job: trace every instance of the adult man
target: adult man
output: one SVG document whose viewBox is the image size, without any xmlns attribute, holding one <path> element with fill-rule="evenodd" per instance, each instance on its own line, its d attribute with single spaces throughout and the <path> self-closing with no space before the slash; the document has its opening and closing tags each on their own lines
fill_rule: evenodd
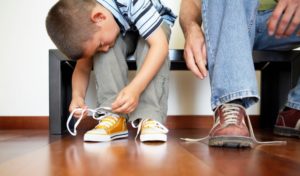
<svg viewBox="0 0 300 176">
<path fill-rule="evenodd" d="M 242 0 L 183 0 L 181 5 L 180 16 L 180 23 L 183 30 L 186 41 L 184 51 L 184 56 L 188 67 L 198 78 L 202 79 L 207 76 L 209 71 L 211 87 L 211 104 L 212 108 L 215 112 L 215 118 L 214 125 L 209 135 L 209 145 L 214 146 L 245 147 L 251 146 L 255 140 L 245 123 L 245 118 L 248 118 L 245 109 L 256 103 L 259 99 L 252 56 L 252 49 L 285 50 L 289 50 L 300 45 L 300 33 L 299 29 L 300 17 L 300 0 L 280 0 L 276 2 L 272 0 L 266 0 L 259 2 L 255 0 L 250 1 Z M 300 136 L 300 79 L 297 86 L 289 92 L 288 100 L 285 107 L 279 115 L 276 124 L 276 132 L 282 134 L 290 136 Z M 207 72 L 206 65 L 209 67 Z"/>
</svg>

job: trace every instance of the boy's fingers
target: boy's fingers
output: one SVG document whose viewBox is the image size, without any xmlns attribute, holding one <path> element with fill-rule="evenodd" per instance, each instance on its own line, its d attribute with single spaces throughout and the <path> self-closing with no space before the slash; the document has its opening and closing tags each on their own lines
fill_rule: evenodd
<svg viewBox="0 0 300 176">
<path fill-rule="evenodd" d="M 127 114 L 133 112 L 135 109 L 137 105 L 137 103 L 133 103 L 128 109 Z"/>
<path fill-rule="evenodd" d="M 82 110 L 77 110 L 79 111 L 75 111 L 73 115 L 74 117 L 79 118 L 82 116 L 84 117 L 88 116 L 88 112 L 86 110 L 82 115 Z"/>
<path fill-rule="evenodd" d="M 126 98 L 126 101 L 120 106 L 113 110 L 114 112 L 123 113 L 127 114 L 131 112 L 136 108 L 137 104 L 136 100 L 135 102 L 134 99 Z"/>
<path fill-rule="evenodd" d="M 129 105 L 130 104 L 126 103 L 114 110 L 114 112 L 122 113 L 126 113 L 127 109 L 128 109 Z"/>
<path fill-rule="evenodd" d="M 127 109 L 129 110 L 126 112 L 126 114 L 130 113 L 134 111 L 135 107 L 131 107 Z"/>
<path fill-rule="evenodd" d="M 116 99 L 112 104 L 112 109 L 115 109 L 119 107 L 123 104 L 125 103 L 123 96 L 123 94 L 119 94 Z"/>
</svg>

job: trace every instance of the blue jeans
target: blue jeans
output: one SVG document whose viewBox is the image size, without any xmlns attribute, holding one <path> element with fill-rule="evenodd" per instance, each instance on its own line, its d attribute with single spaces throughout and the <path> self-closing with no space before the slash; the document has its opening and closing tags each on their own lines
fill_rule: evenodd
<svg viewBox="0 0 300 176">
<path fill-rule="evenodd" d="M 279 50 L 289 50 L 296 46 L 300 46 L 300 37 L 296 37 L 296 33 L 288 38 L 278 39 L 267 34 L 267 28 L 266 24 L 269 17 L 272 13 L 272 10 L 264 11 L 256 11 L 260 3 L 256 0 L 202 0 L 202 16 L 204 31 L 206 39 L 208 62 L 208 68 L 210 77 L 211 91 L 211 105 L 213 110 L 220 105 L 236 99 L 241 99 L 246 108 L 254 104 L 259 100 L 258 89 L 252 55 L 252 49 Z M 289 92 L 288 101 L 286 106 L 300 110 L 300 78 L 297 86 Z"/>
</svg>

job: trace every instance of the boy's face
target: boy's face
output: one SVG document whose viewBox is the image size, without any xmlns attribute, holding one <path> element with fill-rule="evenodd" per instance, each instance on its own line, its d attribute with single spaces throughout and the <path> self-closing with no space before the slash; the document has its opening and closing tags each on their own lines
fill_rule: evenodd
<svg viewBox="0 0 300 176">
<path fill-rule="evenodd" d="M 104 12 L 102 9 L 101 13 L 95 18 L 99 18 L 98 23 L 95 24 L 99 26 L 99 27 L 92 37 L 93 38 L 84 43 L 84 52 L 86 57 L 90 57 L 94 55 L 95 53 L 100 52 L 106 52 L 111 48 L 113 47 L 118 36 L 120 32 L 120 29 L 114 18 L 111 13 L 105 10 Z M 94 20 L 97 21 L 97 20 L 98 19 Z"/>
</svg>

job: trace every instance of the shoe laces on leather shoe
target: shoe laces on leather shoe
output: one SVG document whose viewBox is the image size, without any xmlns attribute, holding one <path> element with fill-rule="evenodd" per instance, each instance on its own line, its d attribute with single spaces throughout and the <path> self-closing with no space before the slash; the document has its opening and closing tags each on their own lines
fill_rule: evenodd
<svg viewBox="0 0 300 176">
<path fill-rule="evenodd" d="M 252 147 L 258 144 L 286 144 L 286 141 L 271 141 L 261 142 L 256 139 L 254 133 L 249 116 L 247 114 L 244 107 L 240 105 L 232 103 L 227 103 L 217 107 L 214 113 L 214 125 L 210 131 L 208 136 L 201 138 L 197 139 L 185 138 L 180 139 L 191 142 L 196 142 L 200 141 L 209 140 L 213 138 L 220 138 L 220 140 L 229 140 L 233 140 L 240 139 L 244 140 L 246 139 L 249 144 L 246 145 L 246 147 Z M 246 123 L 248 124 L 248 129 L 246 124 Z"/>
<path fill-rule="evenodd" d="M 246 115 L 247 116 L 245 111 L 243 107 L 239 105 L 235 104 L 224 104 L 216 109 L 214 117 L 214 124 L 212 130 L 211 130 L 209 135 L 212 136 L 240 136 L 249 137 L 249 132 L 244 119 Z"/>
</svg>

